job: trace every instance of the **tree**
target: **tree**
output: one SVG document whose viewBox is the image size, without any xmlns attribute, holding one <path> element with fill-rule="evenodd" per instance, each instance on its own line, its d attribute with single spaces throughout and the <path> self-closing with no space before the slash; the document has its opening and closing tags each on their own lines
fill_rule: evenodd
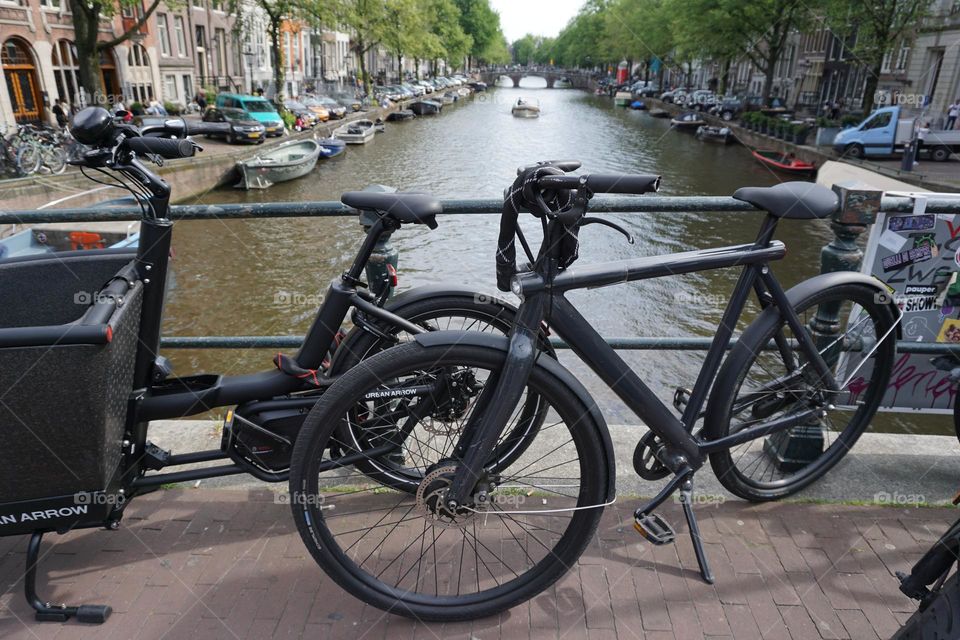
<svg viewBox="0 0 960 640">
<path fill-rule="evenodd" d="M 364 90 L 367 95 L 372 95 L 372 82 L 366 67 L 366 55 L 383 41 L 391 27 L 390 15 L 387 9 L 387 3 L 383 0 L 336 0 L 331 6 L 338 23 L 344 26 L 353 33 L 351 48 L 359 63 L 360 80 L 363 84 Z"/>
<path fill-rule="evenodd" d="M 673 62 L 676 43 L 671 28 L 671 12 L 664 0 L 614 0 L 606 6 L 602 12 L 606 46 L 605 51 L 606 56 L 614 61 L 625 59 L 632 62 L 636 60 L 643 61 L 646 76 L 648 77 L 654 60 L 660 59 L 660 74 L 664 69 L 663 62 Z"/>
<path fill-rule="evenodd" d="M 502 36 L 499 15 L 489 6 L 489 0 L 454 0 L 460 12 L 460 24 L 464 33 L 471 38 L 471 45 L 469 53 L 468 67 L 472 67 L 474 59 L 484 60 L 490 49 L 498 44 L 498 38 Z"/>
<path fill-rule="evenodd" d="M 558 36 L 554 45 L 554 55 L 555 63 L 567 67 L 593 66 L 607 62 L 613 59 L 606 48 L 605 18 L 604 14 L 609 4 L 608 0 L 589 0 Z"/>
<path fill-rule="evenodd" d="M 789 37 L 793 31 L 802 29 L 812 21 L 819 9 L 818 0 L 753 0 L 746 2 L 739 0 L 669 0 L 671 10 L 675 16 L 672 25 L 674 36 L 688 59 L 711 56 L 726 58 L 742 54 L 764 74 L 762 96 L 765 103 L 770 100 L 776 65 L 786 51 Z"/>
<path fill-rule="evenodd" d="M 384 31 L 382 44 L 397 57 L 398 73 L 402 73 L 402 62 L 404 56 L 413 53 L 417 46 L 419 41 L 429 36 L 427 15 L 422 5 L 414 0 L 385 0 L 386 20 L 390 27 Z"/>
<path fill-rule="evenodd" d="M 93 98 L 93 102 L 100 102 L 104 94 L 100 64 L 101 53 L 109 50 L 135 35 L 159 6 L 160 0 L 154 0 L 134 24 L 118 36 L 106 41 L 98 41 L 100 18 L 113 18 L 122 8 L 141 8 L 143 3 L 138 0 L 68 0 L 73 19 L 75 44 L 78 64 L 78 81 L 87 98 Z"/>
<path fill-rule="evenodd" d="M 428 31 L 427 38 L 435 38 L 439 46 L 439 54 L 433 58 L 442 57 L 455 67 L 459 67 L 472 50 L 473 44 L 472 37 L 465 32 L 462 27 L 460 10 L 453 0 L 426 0 L 425 6 L 428 13 Z"/>
<path fill-rule="evenodd" d="M 532 34 L 526 34 L 524 37 L 514 42 L 511 46 L 514 63 L 519 65 L 526 66 L 532 62 L 537 48 L 537 44 L 535 38 Z"/>
<path fill-rule="evenodd" d="M 897 45 L 919 25 L 932 4 L 932 0 L 838 0 L 830 5 L 828 17 L 833 33 L 842 39 L 855 35 L 854 55 L 866 66 L 868 72 L 864 89 L 863 104 L 864 115 L 872 111 L 885 55 L 892 53 Z"/>
</svg>

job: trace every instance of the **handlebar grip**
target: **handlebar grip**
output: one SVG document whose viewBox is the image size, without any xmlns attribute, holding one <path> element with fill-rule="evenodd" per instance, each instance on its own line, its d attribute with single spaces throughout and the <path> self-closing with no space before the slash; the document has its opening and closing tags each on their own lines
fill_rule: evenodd
<svg viewBox="0 0 960 640">
<path fill-rule="evenodd" d="M 229 123 L 193 122 L 185 120 L 185 131 L 186 135 L 218 134 L 231 133 L 231 126 Z"/>
<path fill-rule="evenodd" d="M 173 159 L 193 157 L 196 147 L 191 141 L 183 139 L 179 140 L 153 137 L 127 138 L 126 145 L 129 150 L 139 154 L 154 154 L 166 159 Z"/>
<path fill-rule="evenodd" d="M 591 174 L 586 178 L 586 185 L 593 193 L 639 194 L 655 192 L 659 189 L 661 177 L 649 175 Z"/>
</svg>

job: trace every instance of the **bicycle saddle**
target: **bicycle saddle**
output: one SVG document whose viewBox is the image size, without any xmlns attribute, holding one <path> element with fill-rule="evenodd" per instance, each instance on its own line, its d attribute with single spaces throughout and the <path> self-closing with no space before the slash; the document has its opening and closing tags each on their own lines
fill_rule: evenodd
<svg viewBox="0 0 960 640">
<path fill-rule="evenodd" d="M 777 218 L 800 219 L 817 219 L 829 217 L 837 211 L 839 204 L 838 196 L 830 189 L 808 182 L 797 181 L 778 184 L 772 187 L 748 187 L 740 188 L 733 194 L 733 198 L 749 203 L 768 212 Z"/>
<path fill-rule="evenodd" d="M 442 207 L 439 201 L 429 195 L 416 193 L 387 193 L 364 191 L 355 191 L 342 194 L 341 202 L 346 205 L 359 210 L 365 210 L 376 211 L 393 219 L 400 223 L 411 223 L 426 224 L 432 229 L 437 227 L 435 215 L 442 212 Z"/>
</svg>

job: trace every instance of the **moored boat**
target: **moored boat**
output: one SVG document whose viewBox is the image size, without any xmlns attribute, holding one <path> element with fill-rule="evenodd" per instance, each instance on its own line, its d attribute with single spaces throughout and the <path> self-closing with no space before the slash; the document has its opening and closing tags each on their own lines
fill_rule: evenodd
<svg viewBox="0 0 960 640">
<path fill-rule="evenodd" d="M 634 110 L 646 110 L 647 108 L 646 103 L 641 100 L 635 100 L 630 104 L 630 108 Z"/>
<path fill-rule="evenodd" d="M 412 110 L 408 109 L 403 109 L 391 113 L 387 116 L 386 120 L 390 122 L 409 120 L 415 118 L 416 114 Z"/>
<path fill-rule="evenodd" d="M 443 105 L 450 105 L 459 99 L 458 95 L 452 92 L 446 92 L 441 94 L 438 99 L 441 100 Z"/>
<path fill-rule="evenodd" d="M 409 105 L 409 109 L 418 116 L 439 114 L 443 105 L 441 101 L 432 100 L 419 100 Z"/>
<path fill-rule="evenodd" d="M 733 140 L 733 136 L 731 130 L 727 127 L 720 127 L 706 125 L 699 127 L 696 131 L 697 138 L 703 141 L 712 142 L 723 144 L 727 144 Z"/>
<path fill-rule="evenodd" d="M 474 91 L 479 92 L 483 92 L 488 90 L 488 86 L 485 82 L 479 81 L 473 81 L 468 84 L 472 87 Z"/>
<path fill-rule="evenodd" d="M 554 82 L 554 87 L 560 89 L 568 89 L 573 87 L 572 83 L 569 78 L 564 76 Z"/>
<path fill-rule="evenodd" d="M 342 153 L 346 147 L 346 143 L 342 140 L 335 138 L 318 138 L 317 141 L 320 147 L 320 158 L 329 158 L 334 157 Z"/>
<path fill-rule="evenodd" d="M 541 112 L 539 101 L 532 99 L 519 98 L 512 108 L 511 112 L 515 117 L 526 118 L 538 118 Z"/>
<path fill-rule="evenodd" d="M 706 125 L 705 121 L 698 113 L 692 112 L 685 112 L 676 117 L 671 120 L 672 127 L 678 130 L 695 132 L 700 127 Z"/>
<path fill-rule="evenodd" d="M 614 104 L 617 106 L 628 106 L 633 100 L 633 94 L 629 91 L 618 91 L 614 96 Z"/>
<path fill-rule="evenodd" d="M 667 110 L 659 108 L 648 109 L 648 113 L 651 117 L 660 118 L 669 118 L 670 114 Z"/>
<path fill-rule="evenodd" d="M 341 126 L 334 130 L 334 136 L 348 144 L 364 144 L 370 141 L 376 133 L 375 122 L 365 119 L 351 122 Z"/>
<path fill-rule="evenodd" d="M 812 163 L 799 160 L 791 153 L 786 153 L 770 150 L 753 150 L 752 155 L 759 161 L 766 166 L 781 172 L 793 175 L 812 175 L 816 170 L 816 166 Z"/>
<path fill-rule="evenodd" d="M 309 139 L 286 143 L 258 154 L 252 158 L 236 163 L 242 178 L 235 187 L 248 189 L 255 188 L 267 188 L 276 183 L 292 180 L 307 175 L 315 166 L 320 154 L 321 146 L 317 141 Z"/>
</svg>

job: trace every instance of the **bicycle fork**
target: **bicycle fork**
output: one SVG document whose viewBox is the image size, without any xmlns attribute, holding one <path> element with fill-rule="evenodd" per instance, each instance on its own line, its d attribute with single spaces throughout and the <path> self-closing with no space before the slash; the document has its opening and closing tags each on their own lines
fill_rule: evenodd
<svg viewBox="0 0 960 640">
<path fill-rule="evenodd" d="M 491 458 L 499 437 L 521 399 L 538 353 L 539 330 L 544 316 L 542 296 L 535 296 L 529 301 L 525 301 L 518 310 L 514 327 L 510 335 L 509 347 L 503 367 L 492 385 L 488 383 L 479 396 L 474 413 L 469 419 L 455 450 L 455 456 L 462 460 L 447 492 L 445 500 L 447 508 L 452 511 L 465 504 L 469 504 L 474 489 L 483 478 L 485 462 Z"/>
</svg>

